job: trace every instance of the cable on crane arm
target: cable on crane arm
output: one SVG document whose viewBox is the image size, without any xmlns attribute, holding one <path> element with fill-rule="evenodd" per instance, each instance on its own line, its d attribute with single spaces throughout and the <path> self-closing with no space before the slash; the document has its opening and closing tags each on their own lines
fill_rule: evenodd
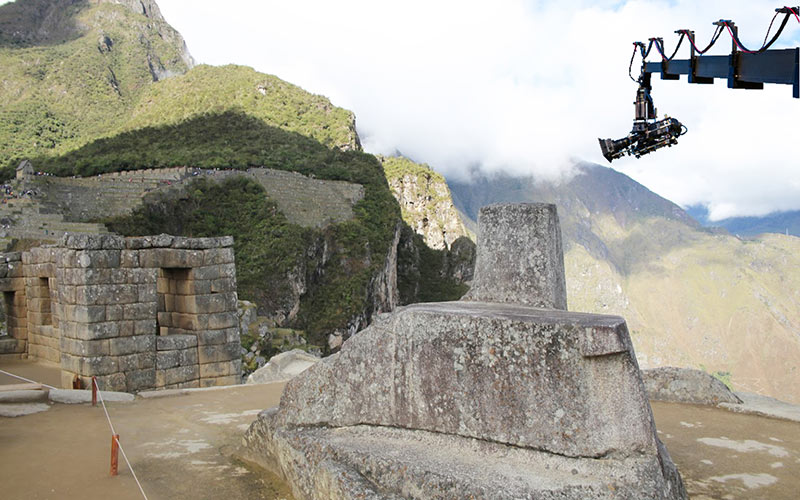
<svg viewBox="0 0 800 500">
<path fill-rule="evenodd" d="M 682 43 L 685 36 L 685 33 L 682 32 L 680 38 L 676 47 L 674 51 L 670 57 L 667 57 L 665 53 L 665 49 L 662 38 L 655 38 L 651 39 L 651 43 L 655 45 L 663 60 L 668 62 L 672 60 L 676 55 Z"/>
<path fill-rule="evenodd" d="M 776 42 L 781 35 L 787 24 L 790 18 L 790 15 L 794 13 L 794 9 L 789 8 L 790 13 L 786 14 L 777 32 L 769 42 L 762 45 L 762 49 L 760 51 L 766 50 Z M 770 28 L 771 29 L 773 23 L 779 12 L 776 12 L 776 14 L 773 18 Z M 769 29 L 765 38 L 769 35 Z M 800 18 L 797 20 L 800 21 Z"/>
<path fill-rule="evenodd" d="M 790 12 L 786 12 L 782 22 L 776 33 L 770 41 L 766 43 L 766 39 L 769 35 L 769 32 L 774 22 L 775 18 L 779 12 L 776 12 L 776 15 L 771 23 L 766 36 L 765 37 L 765 42 L 762 47 L 756 50 L 751 50 L 745 47 L 739 38 L 737 33 L 733 30 L 728 22 L 723 23 L 732 38 L 739 49 L 746 53 L 754 54 L 757 53 L 761 53 L 765 51 L 777 41 L 787 24 L 791 14 Z M 793 8 L 789 10 L 793 13 Z"/>
<path fill-rule="evenodd" d="M 681 32 L 679 40 L 675 49 L 671 56 L 666 60 L 671 61 L 677 54 L 678 50 L 679 50 L 686 35 L 686 33 L 685 32 Z"/>
<path fill-rule="evenodd" d="M 633 77 L 632 74 L 632 67 L 637 51 L 638 47 L 639 48 L 637 44 L 635 43 L 629 66 L 629 76 L 632 81 L 638 84 L 638 80 Z"/>
<path fill-rule="evenodd" d="M 721 35 L 723 27 L 718 26 L 710 42 L 706 48 L 702 50 L 699 49 L 695 43 L 695 41 L 691 35 L 687 30 L 680 30 L 687 35 L 687 37 L 697 53 L 701 55 L 705 54 L 709 50 L 713 47 Z"/>
<path fill-rule="evenodd" d="M 783 7 L 786 8 L 794 15 L 798 22 L 799 24 L 800 22 L 800 16 L 795 8 L 789 7 Z"/>
<path fill-rule="evenodd" d="M 649 43 L 646 50 L 645 51 L 645 47 L 643 43 L 639 43 L 638 46 L 642 55 L 643 59 L 646 59 L 649 55 L 652 49 L 654 42 L 652 38 Z"/>
<path fill-rule="evenodd" d="M 765 47 L 767 44 L 767 38 L 768 38 L 774 24 L 775 20 L 780 12 L 776 10 L 776 12 L 771 21 L 766 34 L 762 43 L 762 47 Z M 780 33 L 785 25 L 786 20 L 785 22 L 784 20 L 784 24 L 779 31 L 779 33 Z M 787 18 L 788 20 L 788 16 L 787 14 Z M 773 38 L 774 42 L 775 38 Z"/>
</svg>

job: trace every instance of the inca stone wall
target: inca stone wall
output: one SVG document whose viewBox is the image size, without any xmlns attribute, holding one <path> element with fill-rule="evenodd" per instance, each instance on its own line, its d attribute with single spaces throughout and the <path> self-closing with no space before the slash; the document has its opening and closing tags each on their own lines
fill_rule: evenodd
<svg viewBox="0 0 800 500">
<path fill-rule="evenodd" d="M 663 444 L 658 440 L 652 414 L 625 322 L 621 317 L 567 312 L 561 237 L 555 206 L 539 204 L 492 205 L 481 209 L 475 295 L 459 302 L 416 304 L 389 313 L 345 342 L 340 352 L 320 361 L 287 384 L 278 407 L 262 412 L 245 435 L 250 458 L 282 475 L 290 484 L 296 499 L 421 498 L 686 499 L 682 481 Z"/>
<path fill-rule="evenodd" d="M 59 244 L 31 249 L 21 254 L 6 254 L 0 266 L 0 288 L 3 292 L 11 339 L 5 340 L 7 354 L 22 354 L 60 364 L 63 386 L 70 387 L 76 375 L 87 388 L 93 375 L 102 389 L 132 392 L 156 388 L 203 387 L 241 383 L 240 341 L 236 305 L 236 280 L 232 238 L 181 238 L 164 235 L 136 238 L 86 234 L 65 236 Z"/>
<path fill-rule="evenodd" d="M 67 178 L 48 176 L 28 176 L 24 181 L 24 189 L 34 189 L 38 194 L 36 199 L 42 206 L 44 212 L 63 215 L 68 221 L 85 222 L 96 220 L 101 213 L 103 217 L 125 215 L 142 204 L 144 196 L 151 192 L 182 188 L 193 179 L 200 177 L 218 180 L 237 175 L 246 175 L 261 185 L 270 199 L 274 200 L 290 222 L 306 227 L 322 227 L 330 223 L 344 222 L 354 217 L 352 206 L 364 197 L 364 186 L 346 182 L 314 179 L 297 173 L 263 168 L 251 168 L 246 171 L 230 170 L 215 170 L 181 167 L 180 168 L 152 169 L 120 172 L 84 178 Z"/>
</svg>

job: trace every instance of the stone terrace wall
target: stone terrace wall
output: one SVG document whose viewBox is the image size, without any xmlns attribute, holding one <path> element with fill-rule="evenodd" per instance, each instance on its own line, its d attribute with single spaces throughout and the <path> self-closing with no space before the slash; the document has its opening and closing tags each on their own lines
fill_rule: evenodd
<svg viewBox="0 0 800 500">
<path fill-rule="evenodd" d="M 276 202 L 289 221 L 307 227 L 321 227 L 331 223 L 342 222 L 353 218 L 352 206 L 364 197 L 364 191 L 361 185 L 338 181 L 317 180 L 297 173 L 263 168 L 252 168 L 246 171 L 228 170 L 210 170 L 182 167 L 178 168 L 139 170 L 100 175 L 88 178 L 64 178 L 48 176 L 37 176 L 26 179 L 25 188 L 38 190 L 45 212 L 63 214 L 68 221 L 85 222 L 95 220 L 99 217 L 126 215 L 141 204 L 145 195 L 152 192 L 173 189 L 181 189 L 186 183 L 199 176 L 205 176 L 212 179 L 222 179 L 235 175 L 247 175 L 264 187 L 268 196 Z"/>
<path fill-rule="evenodd" d="M 200 387 L 241 383 L 240 339 L 236 311 L 236 281 L 232 238 L 178 238 L 166 235 L 128 239 L 109 235 L 67 235 L 58 245 L 36 248 L 22 254 L 21 265 L 12 267 L 15 255 L 6 255 L 6 278 L 0 278 L 0 290 L 26 297 L 27 355 L 59 363 L 62 370 L 62 386 L 69 387 L 77 375 L 88 388 L 91 376 L 96 376 L 101 389 L 133 392 L 156 388 Z M 25 332 L 19 328 L 15 334 L 21 338 Z M 7 309 L 9 315 L 22 309 Z M 18 267 L 25 279 L 20 280 Z"/>
<path fill-rule="evenodd" d="M 352 207 L 365 196 L 363 186 L 342 181 L 318 180 L 293 172 L 261 168 L 252 168 L 247 171 L 247 175 L 264 187 L 268 196 L 276 202 L 281 212 L 285 214 L 290 222 L 306 227 L 322 227 L 328 224 L 347 221 L 354 217 Z M 235 175 L 236 171 L 225 171 L 225 175 Z"/>
</svg>

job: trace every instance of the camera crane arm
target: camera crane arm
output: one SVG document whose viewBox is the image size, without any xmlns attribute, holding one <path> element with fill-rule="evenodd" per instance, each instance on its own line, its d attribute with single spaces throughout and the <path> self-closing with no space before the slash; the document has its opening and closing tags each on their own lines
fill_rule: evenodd
<svg viewBox="0 0 800 500">
<path fill-rule="evenodd" d="M 709 45 L 701 50 L 696 45 L 694 32 L 690 30 L 676 30 L 680 37 L 675 50 L 669 58 L 665 54 L 663 38 L 650 38 L 648 46 L 641 42 L 635 42 L 629 75 L 637 52 L 642 54 L 642 68 L 638 80 L 631 77 L 639 86 L 635 103 L 636 108 L 633 129 L 625 138 L 617 140 L 599 138 L 602 154 L 609 162 L 627 155 L 639 157 L 661 148 L 677 144 L 677 138 L 686 133 L 686 128 L 674 118 L 666 117 L 659 121 L 650 95 L 652 74 L 659 73 L 662 80 L 679 80 L 680 75 L 687 75 L 689 84 L 713 84 L 716 79 L 726 79 L 728 88 L 763 89 L 764 83 L 793 85 L 793 98 L 800 98 L 800 48 L 768 50 L 777 41 L 792 16 L 800 23 L 800 7 L 784 7 L 777 9 L 762 46 L 757 50 L 748 50 L 738 37 L 738 28 L 732 20 L 722 20 L 712 23 L 717 27 Z M 704 56 L 726 30 L 730 34 L 732 41 L 731 55 L 717 56 Z M 673 60 L 685 37 L 690 43 L 690 58 L 686 60 Z M 775 35 L 768 41 L 769 34 L 776 19 L 781 13 L 784 17 Z M 662 61 L 654 62 L 646 61 L 654 46 L 659 53 Z"/>
</svg>

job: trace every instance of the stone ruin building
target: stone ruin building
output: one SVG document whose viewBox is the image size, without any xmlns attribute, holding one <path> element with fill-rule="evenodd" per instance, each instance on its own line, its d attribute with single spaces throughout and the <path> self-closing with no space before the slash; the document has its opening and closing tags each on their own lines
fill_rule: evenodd
<svg viewBox="0 0 800 500">
<path fill-rule="evenodd" d="M 91 376 L 96 376 L 101 390 L 135 392 L 150 389 L 204 387 L 241 383 L 240 335 L 237 316 L 236 279 L 232 238 L 184 238 L 165 235 L 131 238 L 108 235 L 66 234 L 58 244 L 36 248 L 20 253 L 5 253 L 0 260 L 0 283 L 9 336 L 0 338 L 0 357 L 26 357 L 44 360 L 61 365 L 61 387 L 71 388 L 77 376 L 84 388 L 90 387 Z"/>
<path fill-rule="evenodd" d="M 480 230 L 475 277 L 469 296 L 456 302 L 409 305 L 387 314 L 343 344 L 341 351 L 309 368 L 286 386 L 279 407 L 263 411 L 246 433 L 247 458 L 285 477 L 297 499 L 458 498 L 525 499 L 686 499 L 681 477 L 656 433 L 653 417 L 624 318 L 613 316 L 567 312 L 561 233 L 554 205 L 525 204 L 485 206 L 480 213 Z"/>
</svg>

